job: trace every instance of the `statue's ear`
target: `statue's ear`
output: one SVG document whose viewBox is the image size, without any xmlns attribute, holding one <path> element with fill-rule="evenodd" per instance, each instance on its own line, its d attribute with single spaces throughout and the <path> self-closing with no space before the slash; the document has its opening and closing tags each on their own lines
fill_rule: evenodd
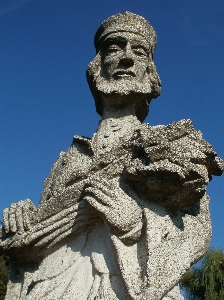
<svg viewBox="0 0 224 300">
<path fill-rule="evenodd" d="M 99 52 L 98 52 L 93 60 L 89 63 L 86 73 L 87 81 L 89 85 L 90 89 L 95 101 L 96 110 L 99 115 L 102 116 L 103 108 L 102 100 L 101 99 L 100 94 L 96 86 L 96 78 L 100 75 L 101 69 L 101 56 Z"/>
<path fill-rule="evenodd" d="M 89 63 L 86 74 L 87 76 L 88 83 L 90 84 L 92 83 L 88 81 L 90 80 L 94 80 L 94 77 L 98 75 L 100 71 L 101 65 L 101 56 L 99 52 L 98 52 L 92 61 Z"/>
</svg>

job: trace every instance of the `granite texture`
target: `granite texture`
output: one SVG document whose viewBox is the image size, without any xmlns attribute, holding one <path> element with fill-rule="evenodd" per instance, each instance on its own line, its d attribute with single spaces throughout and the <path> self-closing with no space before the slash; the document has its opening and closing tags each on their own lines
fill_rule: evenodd
<svg viewBox="0 0 224 300">
<path fill-rule="evenodd" d="M 6 299 L 27 299 L 130 300 L 182 300 L 177 283 L 180 278 L 190 266 L 202 257 L 209 246 L 211 234 L 211 224 L 209 210 L 209 198 L 206 194 L 206 187 L 213 175 L 221 175 L 224 169 L 223 161 L 218 157 L 210 144 L 202 139 L 201 131 L 195 130 L 190 120 L 181 120 L 168 125 L 151 126 L 147 124 L 141 124 L 147 114 L 150 101 L 159 95 L 161 83 L 152 59 L 156 43 L 156 35 L 151 25 L 142 17 L 128 12 L 110 17 L 102 23 L 95 36 L 96 56 L 88 67 L 87 77 L 96 105 L 96 110 L 103 117 L 92 139 L 75 135 L 71 145 L 66 152 L 61 152 L 45 182 L 39 206 L 35 207 L 31 200 L 27 199 L 11 205 L 3 211 L 4 225 L 1 229 L 0 250 L 10 256 L 9 281 Z"/>
</svg>

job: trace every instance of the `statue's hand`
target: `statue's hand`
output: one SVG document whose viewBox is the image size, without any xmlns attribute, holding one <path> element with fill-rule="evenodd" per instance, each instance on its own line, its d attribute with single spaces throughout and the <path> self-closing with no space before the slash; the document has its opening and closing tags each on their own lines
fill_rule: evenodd
<svg viewBox="0 0 224 300">
<path fill-rule="evenodd" d="M 90 205 L 96 209 L 108 224 L 114 233 L 120 236 L 132 230 L 141 220 L 142 212 L 140 208 L 137 204 L 135 200 L 128 196 L 119 186 L 105 180 L 101 178 L 90 178 L 89 182 L 86 185 L 84 191 L 84 200 L 88 202 Z"/>
<path fill-rule="evenodd" d="M 16 233 L 20 234 L 31 229 L 31 224 L 35 217 L 37 209 L 36 208 L 32 201 L 28 199 L 20 201 L 18 203 L 14 203 L 12 204 L 7 208 L 3 211 L 3 224 L 5 232 L 6 233 Z"/>
</svg>

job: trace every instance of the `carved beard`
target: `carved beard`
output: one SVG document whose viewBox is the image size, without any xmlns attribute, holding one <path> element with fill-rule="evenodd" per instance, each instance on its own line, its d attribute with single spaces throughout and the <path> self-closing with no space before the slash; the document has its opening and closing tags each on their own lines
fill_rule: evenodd
<svg viewBox="0 0 224 300">
<path fill-rule="evenodd" d="M 103 100 L 104 96 L 108 99 L 112 97 L 115 100 L 121 97 L 114 97 L 119 95 L 123 98 L 122 101 L 123 101 L 125 97 L 127 101 L 138 101 L 138 104 L 136 104 L 136 115 L 139 120 L 143 122 L 148 113 L 148 109 L 150 101 L 154 98 L 156 98 L 159 96 L 161 87 L 161 82 L 153 62 L 149 64 L 149 74 L 144 78 L 144 82 L 138 82 L 136 78 L 123 78 L 119 80 L 110 81 L 103 76 L 101 65 L 101 57 L 99 53 L 98 53 L 88 66 L 87 73 L 87 79 L 90 89 L 95 100 L 96 108 L 97 113 L 102 117 L 103 109 Z"/>
<path fill-rule="evenodd" d="M 104 77 L 100 74 L 95 75 L 95 81 L 97 90 L 102 93 L 107 95 L 112 94 L 126 95 L 135 94 L 141 94 L 146 95 L 151 93 L 152 91 L 151 87 L 151 83 L 148 78 L 143 81 L 145 82 L 140 82 L 134 77 L 122 78 L 118 80 L 112 80 L 110 81 Z"/>
</svg>

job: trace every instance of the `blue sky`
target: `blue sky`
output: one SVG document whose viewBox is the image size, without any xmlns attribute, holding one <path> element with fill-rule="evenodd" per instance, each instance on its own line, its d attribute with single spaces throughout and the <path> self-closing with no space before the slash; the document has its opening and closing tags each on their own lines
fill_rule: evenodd
<svg viewBox="0 0 224 300">
<path fill-rule="evenodd" d="M 14 202 L 27 198 L 38 204 L 44 180 L 48 175 L 51 167 L 61 151 L 65 151 L 70 145 L 75 134 L 91 137 L 98 125 L 100 118 L 96 113 L 93 99 L 87 84 L 85 74 L 88 63 L 93 59 L 95 53 L 93 38 L 96 30 L 103 20 L 113 14 L 128 10 L 145 17 L 153 26 L 157 33 L 158 42 L 154 58 L 162 83 L 161 96 L 151 103 L 150 112 L 145 121 L 152 125 L 167 124 L 185 118 L 192 119 L 195 128 L 201 130 L 205 139 L 210 142 L 219 155 L 224 158 L 224 41 L 224 1 L 188 0 L 189 1 L 167 0 L 112 1 L 104 0 L 0 0 L 0 34 L 1 38 L 0 57 L 0 116 L 1 120 L 0 141 L 0 211 Z M 213 227 L 213 234 L 211 246 L 224 248 L 224 176 L 214 177 L 208 188 L 208 193 L 211 198 L 211 212 Z"/>
</svg>

